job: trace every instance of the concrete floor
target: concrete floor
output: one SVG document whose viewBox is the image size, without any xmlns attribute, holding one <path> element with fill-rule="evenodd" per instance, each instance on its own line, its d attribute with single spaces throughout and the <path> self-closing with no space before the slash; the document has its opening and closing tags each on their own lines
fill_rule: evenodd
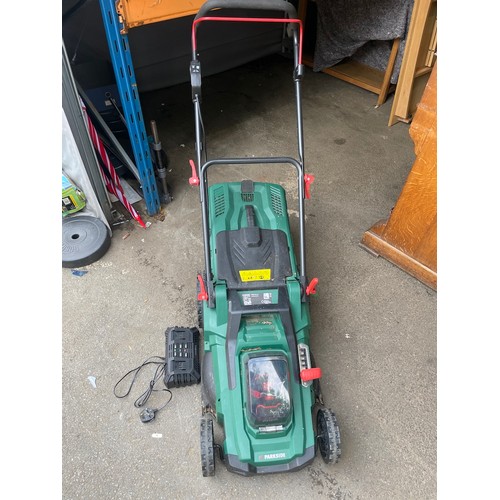
<svg viewBox="0 0 500 500">
<path fill-rule="evenodd" d="M 79 278 L 66 269 L 62 272 L 63 322 L 63 498 L 72 499 L 304 498 L 367 499 L 431 499 L 436 497 L 436 293 L 382 258 L 375 258 L 358 246 L 363 232 L 390 213 L 414 161 L 413 144 L 405 124 L 386 127 L 392 100 L 375 110 L 376 95 L 307 68 L 303 84 L 306 171 L 316 175 L 312 199 L 306 202 L 307 275 L 319 278 L 318 294 L 312 299 L 312 347 L 323 372 L 322 387 L 326 403 L 337 413 L 341 430 L 342 456 L 338 465 L 325 465 L 319 455 L 312 465 L 296 473 L 245 478 L 228 472 L 218 460 L 215 478 L 202 478 L 199 449 L 200 386 L 174 389 L 172 400 L 150 424 L 142 424 L 133 402 L 146 388 L 152 372 L 142 374 L 128 399 L 116 399 L 112 389 L 121 376 L 153 355 L 164 356 L 164 331 L 171 325 L 196 325 L 195 287 L 196 271 L 202 269 L 201 217 L 197 191 L 188 185 L 190 159 L 194 154 L 194 127 L 190 88 L 185 84 L 140 96 L 146 121 L 156 119 L 161 139 L 170 158 L 169 181 L 175 201 L 164 207 L 160 216 L 148 217 L 141 202 L 137 206 L 152 225 L 145 231 L 132 221 L 114 228 L 111 248 L 101 260 L 84 268 L 88 273 Z M 273 56 L 203 80 L 203 109 L 210 157 L 280 155 L 296 156 L 292 74 L 290 60 Z M 297 218 L 294 173 L 284 166 L 256 170 L 215 172 L 210 180 L 249 178 L 282 182 L 289 190 L 289 211 L 295 236 Z M 155 393 L 149 403 L 159 406 L 166 400 L 166 393 Z M 95 389 L 87 377 L 95 377 Z"/>
</svg>

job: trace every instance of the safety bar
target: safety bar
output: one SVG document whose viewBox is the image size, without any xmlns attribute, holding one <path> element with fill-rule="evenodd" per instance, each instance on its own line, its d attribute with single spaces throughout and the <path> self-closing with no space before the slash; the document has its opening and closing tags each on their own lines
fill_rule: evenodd
<svg viewBox="0 0 500 500">
<path fill-rule="evenodd" d="M 240 164 L 244 165 L 253 164 L 289 164 L 296 168 L 298 187 L 299 225 L 299 247 L 300 253 L 299 280 L 304 289 L 306 284 L 306 264 L 305 245 L 304 186 L 304 174 L 302 164 L 293 158 L 289 157 L 253 157 L 251 158 L 224 158 L 211 160 L 202 165 L 200 172 L 200 193 L 202 209 L 202 223 L 204 240 L 205 266 L 207 274 L 207 285 L 209 289 L 209 307 L 213 307 L 212 303 L 213 297 L 213 291 L 212 274 L 210 252 L 210 244 L 208 204 L 208 185 L 207 172 L 208 168 L 217 165 L 229 165 Z"/>
</svg>

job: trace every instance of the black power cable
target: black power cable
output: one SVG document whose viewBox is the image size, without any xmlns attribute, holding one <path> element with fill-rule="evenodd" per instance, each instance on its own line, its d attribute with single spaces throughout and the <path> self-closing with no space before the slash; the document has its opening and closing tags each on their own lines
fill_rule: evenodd
<svg viewBox="0 0 500 500">
<path fill-rule="evenodd" d="M 147 366 L 152 365 L 156 366 L 153 376 L 149 383 L 147 388 L 134 402 L 134 406 L 137 408 L 141 408 L 146 404 L 153 392 L 168 392 L 170 396 L 165 404 L 164 404 L 158 408 L 145 408 L 140 415 L 141 421 L 144 423 L 148 422 L 154 419 L 156 413 L 166 407 L 172 399 L 172 393 L 168 388 L 159 389 L 155 389 L 156 383 L 163 378 L 165 370 L 166 358 L 159 356 L 152 356 L 146 360 L 140 365 L 126 373 L 115 385 L 113 389 L 113 392 L 116 397 L 121 399 L 126 397 L 130 394 L 135 383 L 142 369 Z M 118 394 L 117 391 L 118 386 L 132 374 L 134 374 L 127 391 L 123 394 Z"/>
</svg>

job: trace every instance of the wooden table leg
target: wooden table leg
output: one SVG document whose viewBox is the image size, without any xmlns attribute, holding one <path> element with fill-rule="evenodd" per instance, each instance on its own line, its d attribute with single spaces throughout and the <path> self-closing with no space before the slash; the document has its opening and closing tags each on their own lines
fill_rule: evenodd
<svg viewBox="0 0 500 500">
<path fill-rule="evenodd" d="M 384 75 L 384 79 L 381 86 L 379 95 L 376 106 L 377 108 L 381 105 L 386 101 L 390 86 L 390 82 L 393 72 L 395 63 L 400 45 L 401 39 L 396 37 L 393 42 L 393 43 L 386 70 Z"/>
</svg>

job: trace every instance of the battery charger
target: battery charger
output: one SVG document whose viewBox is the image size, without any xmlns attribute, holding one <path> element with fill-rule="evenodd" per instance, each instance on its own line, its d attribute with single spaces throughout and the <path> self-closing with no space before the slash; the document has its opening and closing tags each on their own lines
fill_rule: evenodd
<svg viewBox="0 0 500 500">
<path fill-rule="evenodd" d="M 165 333 L 166 341 L 165 369 L 164 380 L 165 386 L 169 389 L 173 387 L 182 387 L 195 384 L 200 382 L 201 378 L 199 356 L 199 343 L 200 335 L 199 330 L 195 327 L 189 328 L 176 326 L 167 329 Z"/>
</svg>

